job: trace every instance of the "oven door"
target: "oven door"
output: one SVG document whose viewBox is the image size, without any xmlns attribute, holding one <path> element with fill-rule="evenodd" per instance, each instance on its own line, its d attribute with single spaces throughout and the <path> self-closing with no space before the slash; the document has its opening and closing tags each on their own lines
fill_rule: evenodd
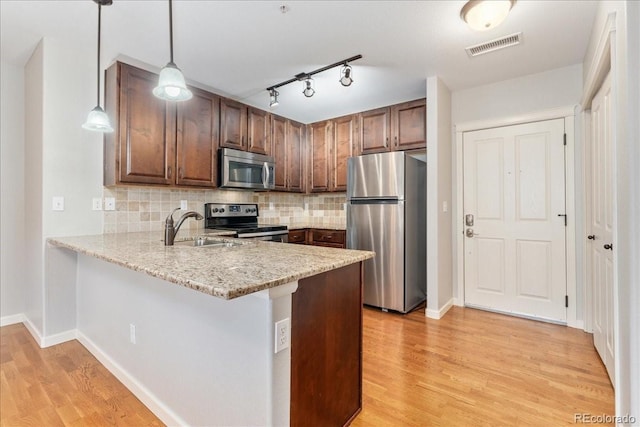
<svg viewBox="0 0 640 427">
<path fill-rule="evenodd" d="M 274 231 L 272 232 L 242 233 L 238 233 L 238 238 L 245 239 L 253 240 L 268 241 L 286 243 L 288 242 L 288 233 L 286 230 L 284 233 L 281 231 Z"/>
<path fill-rule="evenodd" d="M 221 154 L 220 181 L 220 187 L 225 188 L 237 188 L 263 190 L 274 189 L 275 166 L 273 160 L 267 156 L 256 155 L 235 150 L 223 149 Z"/>
</svg>

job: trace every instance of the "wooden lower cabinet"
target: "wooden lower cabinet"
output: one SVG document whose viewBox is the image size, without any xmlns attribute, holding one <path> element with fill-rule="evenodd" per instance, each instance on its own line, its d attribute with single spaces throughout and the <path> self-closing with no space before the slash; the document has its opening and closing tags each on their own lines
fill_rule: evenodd
<svg viewBox="0 0 640 427">
<path fill-rule="evenodd" d="M 300 280 L 297 291 L 292 294 L 291 360 L 291 393 L 290 426 L 341 426 L 349 424 L 360 411 L 362 406 L 362 263 L 358 263 Z"/>
<path fill-rule="evenodd" d="M 298 229 L 296 230 L 289 230 L 288 239 L 289 243 L 305 244 L 317 246 L 331 247 L 344 249 L 346 246 L 346 230 L 320 229 Z"/>
<path fill-rule="evenodd" d="M 307 236 L 307 232 L 306 228 L 301 230 L 289 230 L 288 235 L 288 243 L 306 244 Z"/>
</svg>

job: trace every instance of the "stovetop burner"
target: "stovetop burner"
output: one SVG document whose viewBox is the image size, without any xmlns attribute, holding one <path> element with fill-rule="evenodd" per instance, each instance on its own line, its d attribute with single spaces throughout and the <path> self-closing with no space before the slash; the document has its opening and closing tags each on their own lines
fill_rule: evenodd
<svg viewBox="0 0 640 427">
<path fill-rule="evenodd" d="M 267 233 L 272 234 L 284 234 L 288 228 L 285 225 L 261 224 L 257 221 L 259 213 L 257 204 L 230 204 L 208 203 L 205 206 L 205 228 L 236 231 L 238 235 L 245 234 Z"/>
</svg>

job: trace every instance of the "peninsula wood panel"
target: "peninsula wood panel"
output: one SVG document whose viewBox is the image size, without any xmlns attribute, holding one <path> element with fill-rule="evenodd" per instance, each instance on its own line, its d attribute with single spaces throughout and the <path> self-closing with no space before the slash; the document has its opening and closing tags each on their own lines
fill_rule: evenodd
<svg viewBox="0 0 640 427">
<path fill-rule="evenodd" d="M 298 289 L 292 296 L 291 359 L 291 403 L 290 426 L 344 426 L 360 411 L 362 404 L 362 322 L 361 262 L 300 280 Z"/>
</svg>

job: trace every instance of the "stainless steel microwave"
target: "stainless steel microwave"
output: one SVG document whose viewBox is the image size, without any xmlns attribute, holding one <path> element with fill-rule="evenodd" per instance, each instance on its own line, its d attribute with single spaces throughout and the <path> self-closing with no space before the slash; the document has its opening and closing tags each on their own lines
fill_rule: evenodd
<svg viewBox="0 0 640 427">
<path fill-rule="evenodd" d="M 234 188 L 243 189 L 266 190 L 273 189 L 275 186 L 274 182 L 275 174 L 275 162 L 273 158 L 269 156 L 241 151 L 222 147 L 219 151 L 219 180 L 218 184 L 220 188 Z"/>
</svg>

